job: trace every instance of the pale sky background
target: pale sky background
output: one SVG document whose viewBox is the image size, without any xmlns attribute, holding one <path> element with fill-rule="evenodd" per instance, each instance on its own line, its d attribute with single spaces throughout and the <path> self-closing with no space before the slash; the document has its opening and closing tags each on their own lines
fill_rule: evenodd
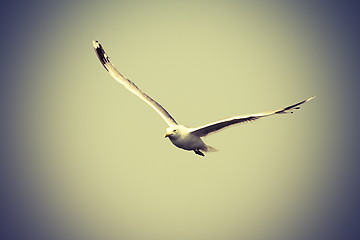
<svg viewBox="0 0 360 240">
<path fill-rule="evenodd" d="M 187 239 L 201 240 L 234 239 L 357 239 L 359 193 L 355 186 L 359 181 L 358 174 L 357 128 L 354 123 L 357 118 L 358 60 L 356 40 L 357 21 L 353 6 L 331 5 L 326 6 L 304 3 L 293 4 L 275 1 L 260 4 L 252 1 L 77 1 L 52 3 L 35 0 L 31 5 L 12 3 L 1 8 L 3 34 L 1 64 L 2 150 L 3 224 L 2 239 L 130 239 L 138 240 Z M 163 136 L 167 125 L 152 109 L 112 79 L 99 63 L 92 48 L 92 39 L 100 41 L 119 70 L 165 107 L 179 123 L 193 127 L 227 117 L 278 109 L 314 95 L 318 97 L 293 115 L 277 116 L 225 130 L 205 138 L 206 143 L 221 150 L 202 157 L 175 147 Z"/>
</svg>

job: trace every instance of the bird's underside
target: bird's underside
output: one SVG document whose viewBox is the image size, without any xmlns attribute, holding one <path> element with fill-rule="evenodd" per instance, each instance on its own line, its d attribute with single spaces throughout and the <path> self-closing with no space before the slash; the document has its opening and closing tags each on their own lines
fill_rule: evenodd
<svg viewBox="0 0 360 240">
<path fill-rule="evenodd" d="M 189 128 L 178 124 L 172 116 L 157 102 L 145 93 L 140 90 L 134 83 L 122 75 L 114 66 L 111 62 L 110 59 L 101 45 L 98 41 L 93 41 L 93 46 L 97 56 L 104 67 L 114 79 L 120 83 L 126 88 L 140 98 L 155 110 L 169 126 L 167 129 L 165 136 L 169 138 L 174 145 L 185 150 L 192 151 L 196 154 L 201 156 L 205 156 L 204 152 L 209 152 L 216 151 L 216 149 L 204 143 L 201 138 L 213 133 L 217 132 L 225 128 L 248 122 L 251 122 L 261 118 L 280 114 L 291 113 L 295 110 L 300 109 L 300 105 L 301 105 L 313 99 L 315 97 L 311 97 L 287 107 L 281 109 L 263 113 L 252 114 L 245 116 L 237 116 L 217 121 L 195 128 Z"/>
</svg>

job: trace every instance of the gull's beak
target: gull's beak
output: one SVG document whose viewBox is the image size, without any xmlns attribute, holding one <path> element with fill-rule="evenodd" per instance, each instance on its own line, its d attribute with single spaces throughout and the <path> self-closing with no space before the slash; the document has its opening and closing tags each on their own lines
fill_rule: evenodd
<svg viewBox="0 0 360 240">
<path fill-rule="evenodd" d="M 166 138 L 170 136 L 171 134 L 172 133 L 167 133 L 163 136 Z"/>
</svg>

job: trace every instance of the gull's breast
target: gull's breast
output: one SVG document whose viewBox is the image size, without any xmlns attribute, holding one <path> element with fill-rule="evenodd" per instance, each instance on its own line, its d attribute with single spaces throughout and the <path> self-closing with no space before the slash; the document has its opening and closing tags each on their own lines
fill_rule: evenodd
<svg viewBox="0 0 360 240">
<path fill-rule="evenodd" d="M 205 146 L 205 144 L 201 139 L 201 138 L 196 136 L 192 134 L 187 134 L 178 138 L 170 138 L 171 142 L 176 146 L 183 149 L 188 150 L 203 149 L 201 148 Z"/>
</svg>

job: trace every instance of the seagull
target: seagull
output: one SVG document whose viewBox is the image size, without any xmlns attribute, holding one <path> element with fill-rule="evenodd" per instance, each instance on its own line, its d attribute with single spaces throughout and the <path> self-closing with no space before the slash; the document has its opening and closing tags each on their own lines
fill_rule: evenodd
<svg viewBox="0 0 360 240">
<path fill-rule="evenodd" d="M 202 138 L 208 135 L 219 131 L 225 128 L 248 122 L 252 122 L 258 119 L 274 115 L 290 113 L 293 113 L 293 110 L 299 109 L 301 105 L 313 99 L 315 96 L 306 99 L 294 104 L 278 110 L 242 116 L 235 116 L 214 122 L 195 128 L 191 128 L 178 124 L 174 118 L 170 115 L 168 111 L 152 98 L 140 90 L 136 85 L 117 70 L 111 62 L 109 57 L 102 46 L 98 41 L 93 41 L 93 46 L 97 56 L 103 66 L 115 80 L 123 85 L 127 89 L 140 98 L 154 109 L 163 119 L 167 123 L 168 127 L 166 130 L 165 138 L 169 138 L 172 143 L 177 147 L 189 151 L 194 151 L 194 153 L 201 156 L 205 156 L 204 152 L 213 152 L 218 150 L 204 143 Z"/>
</svg>

